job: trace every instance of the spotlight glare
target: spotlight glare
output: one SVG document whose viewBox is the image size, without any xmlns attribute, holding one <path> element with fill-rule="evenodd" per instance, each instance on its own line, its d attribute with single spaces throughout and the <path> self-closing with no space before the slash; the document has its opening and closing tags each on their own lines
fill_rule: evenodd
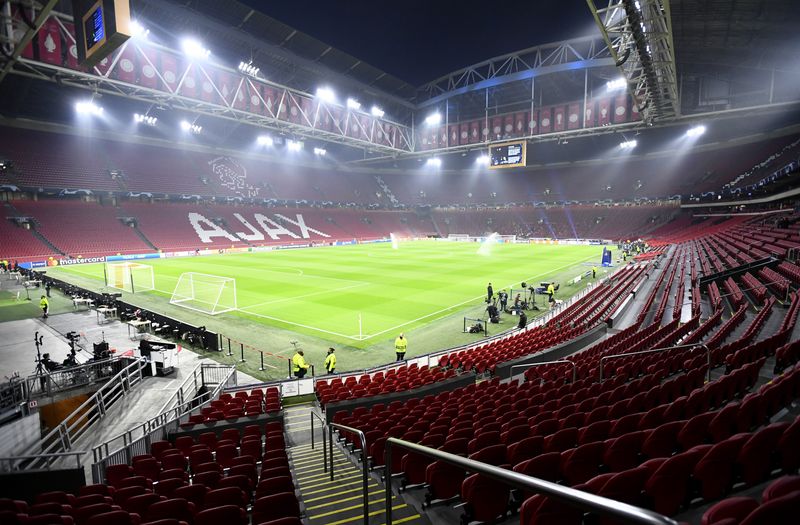
<svg viewBox="0 0 800 525">
<path fill-rule="evenodd" d="M 606 91 L 615 91 L 623 89 L 627 86 L 627 82 L 625 78 L 621 77 L 611 81 L 606 82 Z"/>
<path fill-rule="evenodd" d="M 371 109 L 371 114 L 376 117 L 379 118 L 383 117 L 385 113 L 382 109 L 377 106 L 373 105 Z"/>
<path fill-rule="evenodd" d="M 425 123 L 430 126 L 439 124 L 441 122 L 442 118 L 441 114 L 437 112 L 427 116 L 425 119 Z"/>
<path fill-rule="evenodd" d="M 247 62 L 241 61 L 238 66 L 238 70 L 243 73 L 257 78 L 260 68 L 253 66 L 251 62 Z"/>
<path fill-rule="evenodd" d="M 96 116 L 100 116 L 103 112 L 103 108 L 99 106 L 89 99 L 84 101 L 80 101 L 75 104 L 76 111 L 80 114 L 88 114 Z"/>
<path fill-rule="evenodd" d="M 437 168 L 441 166 L 442 162 L 440 158 L 435 157 L 427 159 L 426 164 L 426 165 Z"/>
<path fill-rule="evenodd" d="M 636 147 L 638 143 L 637 144 L 637 140 L 633 139 L 633 140 L 624 141 L 619 144 L 620 149 L 632 149 Z"/>
<path fill-rule="evenodd" d="M 146 39 L 151 30 L 144 28 L 138 21 L 134 20 L 129 23 L 130 25 L 131 37 L 136 38 L 141 38 Z"/>
<path fill-rule="evenodd" d="M 262 135 L 257 138 L 257 144 L 259 145 L 268 147 L 273 146 L 274 142 L 273 138 L 267 135 Z"/>
<path fill-rule="evenodd" d="M 324 102 L 328 103 L 332 103 L 336 100 L 334 91 L 329 87 L 323 87 L 317 88 L 316 93 L 317 97 Z"/>
<path fill-rule="evenodd" d="M 134 113 L 134 119 L 136 123 L 141 123 L 153 127 L 156 125 L 158 118 L 144 114 Z"/>
<path fill-rule="evenodd" d="M 349 109 L 358 110 L 361 108 L 361 103 L 356 100 L 352 98 L 348 98 L 347 101 L 347 106 Z"/>
<path fill-rule="evenodd" d="M 479 156 L 475 159 L 475 163 L 479 165 L 483 165 L 484 166 L 489 164 L 490 159 L 488 155 L 483 154 Z"/>
<path fill-rule="evenodd" d="M 697 137 L 705 133 L 706 129 L 707 128 L 703 125 L 699 125 L 694 127 L 687 130 L 686 135 L 689 137 Z"/>
<path fill-rule="evenodd" d="M 288 140 L 287 143 L 287 147 L 288 151 L 293 152 L 299 152 L 302 148 L 302 142 L 292 140 Z"/>
<path fill-rule="evenodd" d="M 313 150 L 314 154 L 318 156 L 325 156 L 327 152 L 326 151 L 324 148 L 316 147 Z"/>
<path fill-rule="evenodd" d="M 195 58 L 204 59 L 208 58 L 210 54 L 210 50 L 203 47 L 201 43 L 197 40 L 193 38 L 186 38 L 182 40 L 181 45 L 184 53 L 190 57 Z"/>
<path fill-rule="evenodd" d="M 185 120 L 180 121 L 180 126 L 183 131 L 190 132 L 194 134 L 198 134 L 202 131 L 202 127 L 198 125 L 189 122 Z"/>
</svg>

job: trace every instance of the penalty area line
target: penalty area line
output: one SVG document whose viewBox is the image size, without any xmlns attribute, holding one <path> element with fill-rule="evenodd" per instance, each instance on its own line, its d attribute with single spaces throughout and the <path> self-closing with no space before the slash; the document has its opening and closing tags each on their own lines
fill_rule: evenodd
<svg viewBox="0 0 800 525">
<path fill-rule="evenodd" d="M 487 295 L 482 295 L 431 313 L 395 326 L 368 336 L 364 336 L 363 341 L 398 329 L 413 323 L 435 316 L 451 311 L 456 308 L 465 305 L 478 299 L 485 298 Z M 565 268 L 573 266 L 578 263 L 580 263 L 595 257 L 593 256 L 577 262 L 570 263 L 535 276 L 530 277 L 525 281 L 541 278 L 556 272 Z"/>
<path fill-rule="evenodd" d="M 241 313 L 275 321 L 282 323 L 307 329 L 349 339 L 354 339 L 353 337 L 343 334 L 311 326 L 282 319 L 276 317 L 259 314 L 239 309 L 236 310 Z"/>
</svg>

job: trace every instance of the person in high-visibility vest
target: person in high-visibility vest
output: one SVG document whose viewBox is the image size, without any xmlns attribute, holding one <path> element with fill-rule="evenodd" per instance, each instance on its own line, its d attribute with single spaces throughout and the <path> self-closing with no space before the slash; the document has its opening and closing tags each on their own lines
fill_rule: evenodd
<svg viewBox="0 0 800 525">
<path fill-rule="evenodd" d="M 548 301 L 551 307 L 554 302 L 555 302 L 554 297 L 555 290 L 554 283 L 551 282 L 548 286 L 546 292 L 549 296 Z"/>
<path fill-rule="evenodd" d="M 405 359 L 405 355 L 407 348 L 407 339 L 405 338 L 403 333 L 400 333 L 398 337 L 396 338 L 395 343 L 396 357 L 396 361 L 402 361 Z"/>
<path fill-rule="evenodd" d="M 43 314 L 43 318 L 48 318 L 49 305 L 49 301 L 45 295 L 42 295 L 41 298 L 40 303 L 40 307 L 42 310 Z"/>
<path fill-rule="evenodd" d="M 595 279 L 596 279 L 597 272 L 597 268 L 598 267 L 594 266 L 592 268 L 592 278 Z"/>
<path fill-rule="evenodd" d="M 330 374 L 335 373 L 336 363 L 335 348 L 329 347 L 327 356 L 325 360 L 325 365 L 326 371 Z"/>
<path fill-rule="evenodd" d="M 306 361 L 304 357 L 304 353 L 302 350 L 298 350 L 295 354 L 292 359 L 293 367 L 293 374 L 298 378 L 303 378 L 307 372 L 310 365 Z"/>
</svg>

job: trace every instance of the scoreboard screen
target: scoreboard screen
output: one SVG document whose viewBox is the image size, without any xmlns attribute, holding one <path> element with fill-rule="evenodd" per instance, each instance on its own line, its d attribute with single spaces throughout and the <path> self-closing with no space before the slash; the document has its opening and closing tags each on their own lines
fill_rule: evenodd
<svg viewBox="0 0 800 525">
<path fill-rule="evenodd" d="M 130 9 L 129 0 L 72 0 L 72 5 L 77 45 L 78 61 L 81 65 L 92 67 L 110 55 L 123 44 L 130 36 Z"/>
<path fill-rule="evenodd" d="M 490 158 L 489 168 L 492 169 L 522 167 L 526 166 L 526 141 L 520 141 L 490 146 L 489 151 L 489 160 Z"/>
<path fill-rule="evenodd" d="M 89 57 L 96 47 L 96 46 L 104 44 L 106 40 L 105 23 L 103 17 L 103 9 L 102 2 L 98 1 L 95 5 L 93 5 L 89 12 L 84 15 L 83 24 L 84 22 L 84 33 L 86 37 L 86 53 Z"/>
</svg>

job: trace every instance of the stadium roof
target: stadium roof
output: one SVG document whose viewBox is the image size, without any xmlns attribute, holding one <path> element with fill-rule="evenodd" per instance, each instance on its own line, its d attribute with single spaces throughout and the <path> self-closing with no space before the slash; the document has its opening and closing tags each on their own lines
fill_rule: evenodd
<svg viewBox="0 0 800 525">
<path fill-rule="evenodd" d="M 210 21 L 220 25 L 210 36 L 213 41 L 229 45 L 232 50 L 240 50 L 243 56 L 252 56 L 255 63 L 264 64 L 262 70 L 281 75 L 276 81 L 310 92 L 319 84 L 321 77 L 329 77 L 333 81 L 346 78 L 359 83 L 362 90 L 393 98 L 396 103 L 413 99 L 416 91 L 414 86 L 336 48 L 236 0 L 139 0 L 137 12 L 151 23 L 156 20 L 170 32 L 185 30 L 197 30 L 199 24 L 211 33 Z M 196 11 L 202 17 L 187 17 L 187 10 Z"/>
<path fill-rule="evenodd" d="M 799 42 L 797 29 L 800 24 L 800 8 L 795 0 L 739 0 L 735 2 L 714 0 L 671 0 L 673 36 L 679 70 L 686 71 L 710 66 L 715 68 L 796 69 L 800 66 L 800 56 L 797 52 Z"/>
</svg>

